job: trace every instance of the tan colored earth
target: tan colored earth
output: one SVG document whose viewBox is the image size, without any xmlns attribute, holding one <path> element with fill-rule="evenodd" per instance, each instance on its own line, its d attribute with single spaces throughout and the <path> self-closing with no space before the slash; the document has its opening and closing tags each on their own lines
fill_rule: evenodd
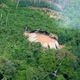
<svg viewBox="0 0 80 80">
<path fill-rule="evenodd" d="M 37 36 L 37 40 L 42 43 L 49 43 L 56 40 L 54 40 L 54 39 L 49 36 L 41 34 L 38 34 Z"/>
<path fill-rule="evenodd" d="M 53 39 L 51 36 L 43 34 L 38 33 L 34 33 L 24 32 L 24 36 L 27 36 L 29 41 L 32 42 L 39 42 L 42 46 L 42 47 L 46 48 L 50 48 L 53 49 L 51 48 L 58 49 L 63 48 L 63 45 L 59 45 L 58 41 L 56 39 L 55 40 L 53 36 Z"/>
</svg>

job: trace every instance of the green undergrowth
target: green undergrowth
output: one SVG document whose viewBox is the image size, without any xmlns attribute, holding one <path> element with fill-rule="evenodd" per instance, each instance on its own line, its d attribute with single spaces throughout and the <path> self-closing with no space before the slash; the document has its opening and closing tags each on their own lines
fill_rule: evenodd
<svg viewBox="0 0 80 80">
<path fill-rule="evenodd" d="M 79 53 L 80 51 L 80 30 L 67 29 L 59 27 L 59 21 L 57 20 L 52 19 L 43 12 L 42 11 L 29 9 L 28 8 L 18 7 L 17 9 L 13 8 L 0 8 L 0 73 L 4 75 L 4 80 L 64 80 L 64 74 L 66 74 L 68 79 L 69 80 L 79 80 L 80 78 L 80 58 L 79 59 L 80 55 Z M 39 43 L 31 43 L 23 36 L 24 28 L 26 28 L 27 26 L 30 31 L 32 30 L 39 29 L 55 34 L 59 36 L 59 43 L 65 45 L 65 48 L 64 48 L 60 50 L 54 50 L 48 49 L 50 50 L 43 49 Z M 58 68 L 58 67 L 59 65 L 58 76 L 59 77 L 55 77 L 49 74 L 54 71 Z M 60 61 L 62 64 L 59 66 Z"/>
</svg>

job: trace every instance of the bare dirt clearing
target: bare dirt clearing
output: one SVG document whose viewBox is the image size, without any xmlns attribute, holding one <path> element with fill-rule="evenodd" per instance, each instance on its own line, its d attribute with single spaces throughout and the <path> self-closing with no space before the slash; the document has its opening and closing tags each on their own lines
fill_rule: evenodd
<svg viewBox="0 0 80 80">
<path fill-rule="evenodd" d="M 45 48 L 52 48 L 50 49 L 54 48 L 52 49 L 58 49 L 62 48 L 61 44 L 60 46 L 57 40 L 56 41 L 55 37 L 56 36 L 52 37 L 48 35 L 38 33 L 34 33 L 24 32 L 24 36 L 27 36 L 29 41 L 32 42 L 38 42 Z"/>
</svg>

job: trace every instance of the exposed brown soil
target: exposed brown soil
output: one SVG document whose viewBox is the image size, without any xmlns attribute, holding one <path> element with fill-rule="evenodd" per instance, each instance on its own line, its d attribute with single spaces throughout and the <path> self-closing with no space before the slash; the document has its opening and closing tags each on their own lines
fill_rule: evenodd
<svg viewBox="0 0 80 80">
<path fill-rule="evenodd" d="M 29 41 L 32 42 L 38 42 L 45 48 L 49 48 L 53 49 L 51 48 L 58 49 L 59 49 L 63 47 L 64 46 L 60 46 L 58 42 L 55 38 L 48 35 L 43 34 L 39 33 L 31 33 L 25 32 L 24 35 L 27 36 Z"/>
<path fill-rule="evenodd" d="M 54 41 L 54 39 L 46 35 L 40 34 L 37 35 L 37 40 L 42 43 L 49 43 L 53 41 Z"/>
</svg>

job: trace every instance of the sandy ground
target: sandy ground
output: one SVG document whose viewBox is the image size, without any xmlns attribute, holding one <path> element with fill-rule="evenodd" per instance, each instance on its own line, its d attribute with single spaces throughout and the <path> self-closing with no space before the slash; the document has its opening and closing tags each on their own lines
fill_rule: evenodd
<svg viewBox="0 0 80 80">
<path fill-rule="evenodd" d="M 31 42 L 37 42 L 41 43 L 41 45 L 45 48 L 50 48 L 53 49 L 51 48 L 58 49 L 60 48 L 60 46 L 58 42 L 58 41 L 51 37 L 47 35 L 38 33 L 24 33 L 25 36 L 28 36 L 28 40 Z"/>
<path fill-rule="evenodd" d="M 43 47 L 48 48 L 52 48 L 56 49 L 59 48 L 59 43 L 54 39 L 49 36 L 41 34 L 38 34 L 37 37 L 37 41 L 41 43 Z"/>
</svg>

